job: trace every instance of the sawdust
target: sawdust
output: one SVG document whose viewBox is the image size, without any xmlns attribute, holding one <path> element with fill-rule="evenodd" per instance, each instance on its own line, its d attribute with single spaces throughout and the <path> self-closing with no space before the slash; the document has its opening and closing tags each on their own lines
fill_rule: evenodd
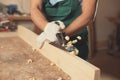
<svg viewBox="0 0 120 80">
<path fill-rule="evenodd" d="M 36 51 L 33 51 L 32 47 L 30 46 L 21 39 L 18 37 L 4 37 L 0 38 L 0 80 L 70 80 L 70 77 L 66 74 L 59 68 L 53 63 L 46 58 L 42 55 Z"/>
</svg>

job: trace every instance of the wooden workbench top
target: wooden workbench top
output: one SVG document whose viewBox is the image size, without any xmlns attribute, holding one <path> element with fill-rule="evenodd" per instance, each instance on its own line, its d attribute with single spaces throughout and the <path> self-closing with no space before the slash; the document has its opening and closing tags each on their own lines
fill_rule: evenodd
<svg viewBox="0 0 120 80">
<path fill-rule="evenodd" d="M 29 16 L 7 16 L 9 20 L 15 21 L 19 20 L 17 21 L 24 20 L 31 20 L 31 17 Z"/>
</svg>

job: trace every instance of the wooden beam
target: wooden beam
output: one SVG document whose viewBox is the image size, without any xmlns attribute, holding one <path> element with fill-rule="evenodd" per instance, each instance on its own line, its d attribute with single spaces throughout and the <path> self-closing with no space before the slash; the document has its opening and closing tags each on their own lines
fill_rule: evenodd
<svg viewBox="0 0 120 80">
<path fill-rule="evenodd" d="M 30 45 L 35 48 L 37 48 L 36 38 L 39 36 L 30 30 L 20 25 L 19 24 L 17 32 L 20 37 L 26 42 Z"/>
<path fill-rule="evenodd" d="M 88 62 L 76 56 L 68 54 L 70 53 L 68 52 L 67 52 L 56 47 L 52 45 L 47 42 L 46 41 L 41 49 L 39 49 L 37 48 L 36 41 L 37 35 L 31 31 L 22 26 L 18 26 L 18 33 L 19 35 L 22 39 L 33 47 L 37 49 L 37 50 L 47 58 L 54 63 L 59 67 L 66 73 L 69 75 L 70 75 L 71 79 L 74 80 L 99 80 L 100 76 L 100 69 L 96 67 Z"/>
<path fill-rule="evenodd" d="M 100 71 L 99 69 L 91 64 L 80 58 L 76 56 L 68 54 L 70 53 L 68 52 L 66 52 L 58 48 L 53 46 L 46 42 L 43 47 L 40 51 L 42 54 L 53 62 L 65 72 L 69 75 L 71 76 L 72 80 L 97 80 L 99 79 Z"/>
</svg>

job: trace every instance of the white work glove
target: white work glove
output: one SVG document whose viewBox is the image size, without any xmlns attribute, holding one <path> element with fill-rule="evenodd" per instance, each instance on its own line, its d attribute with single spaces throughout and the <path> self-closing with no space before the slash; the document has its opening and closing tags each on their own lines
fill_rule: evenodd
<svg viewBox="0 0 120 80">
<path fill-rule="evenodd" d="M 40 48 L 41 48 L 43 44 L 46 39 L 46 35 L 43 31 L 37 38 L 37 47 Z"/>
<path fill-rule="evenodd" d="M 53 22 L 49 22 L 46 26 L 44 30 L 44 32 L 43 32 L 38 36 L 37 40 L 37 44 L 39 48 L 41 48 L 45 40 L 49 40 L 51 42 L 57 41 L 57 39 L 56 34 L 61 32 L 59 31 L 65 28 L 65 27 L 64 23 L 60 21 L 51 21 Z"/>
<path fill-rule="evenodd" d="M 47 39 L 51 41 L 52 42 L 56 41 L 57 39 L 56 35 L 58 32 L 59 34 L 61 30 L 65 28 L 65 26 L 63 22 L 59 21 L 55 21 L 48 23 L 45 28 L 44 32 L 46 33 Z"/>
</svg>

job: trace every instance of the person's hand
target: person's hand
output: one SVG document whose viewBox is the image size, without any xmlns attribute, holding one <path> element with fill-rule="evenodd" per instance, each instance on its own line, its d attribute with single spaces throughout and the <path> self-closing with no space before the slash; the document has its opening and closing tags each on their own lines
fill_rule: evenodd
<svg viewBox="0 0 120 80">
<path fill-rule="evenodd" d="M 38 36 L 37 41 L 38 47 L 40 48 L 43 44 L 45 40 L 49 40 L 51 42 L 57 41 L 57 39 L 56 34 L 61 32 L 61 30 L 65 28 L 65 26 L 63 22 L 59 21 L 52 21 L 54 22 L 49 22 L 46 26 L 44 30 L 44 32 L 43 32 Z"/>
<path fill-rule="evenodd" d="M 45 32 L 42 32 L 37 38 L 37 47 L 40 48 L 41 48 L 43 44 L 46 39 L 46 35 Z"/>
<path fill-rule="evenodd" d="M 44 31 L 46 33 L 47 39 L 51 41 L 52 42 L 56 41 L 57 39 L 56 35 L 58 32 L 59 34 L 61 30 L 65 28 L 65 26 L 63 22 L 59 21 L 55 21 L 48 23 L 45 28 Z"/>
</svg>

